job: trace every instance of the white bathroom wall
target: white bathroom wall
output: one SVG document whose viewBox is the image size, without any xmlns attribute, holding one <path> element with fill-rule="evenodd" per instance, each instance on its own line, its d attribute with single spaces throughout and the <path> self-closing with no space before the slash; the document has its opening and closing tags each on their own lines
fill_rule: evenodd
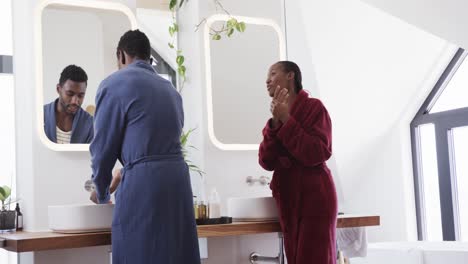
<svg viewBox="0 0 468 264">
<path fill-rule="evenodd" d="M 390 1 L 386 0 L 361 0 L 401 19 L 431 33 L 458 45 L 464 48 L 468 48 L 468 18 L 465 14 L 468 7 L 468 2 L 463 0 L 394 0 Z"/>
<path fill-rule="evenodd" d="M 173 23 L 172 18 L 172 13 L 166 10 L 152 9 L 138 8 L 136 12 L 137 17 L 140 29 L 144 31 L 147 34 L 151 41 L 152 46 L 158 53 L 171 67 L 176 68 L 176 49 L 171 49 L 168 45 L 172 40 L 169 34 L 168 29 Z M 177 48 L 177 39 L 174 44 Z"/>
<path fill-rule="evenodd" d="M 103 44 L 103 52 L 101 55 L 103 58 L 103 66 L 104 64 L 103 72 L 104 76 L 107 76 L 118 70 L 117 66 L 116 49 L 121 36 L 130 29 L 130 22 L 125 14 L 118 12 L 100 12 L 99 16 L 101 20 L 103 32 L 102 38 Z M 94 93 L 92 103 L 94 104 Z"/>
<path fill-rule="evenodd" d="M 91 247 L 60 250 L 41 251 L 35 253 L 35 263 L 58 264 L 78 263 L 85 264 L 85 263 L 92 264 L 106 264 L 110 263 L 109 256 L 110 246 L 101 246 L 99 247 Z M 24 264 L 22 262 L 18 264 Z"/>
<path fill-rule="evenodd" d="M 24 215 L 24 226 L 26 230 L 33 231 L 46 230 L 48 226 L 47 219 L 47 205 L 84 203 L 89 202 L 89 194 L 83 190 L 84 183 L 91 175 L 89 152 L 55 152 L 43 145 L 37 134 L 37 123 L 36 117 L 37 107 L 35 97 L 36 90 L 35 77 L 35 57 L 33 44 L 34 38 L 34 11 L 40 0 L 31 0 L 29 1 L 13 1 L 13 25 L 14 43 L 13 47 L 15 52 L 14 62 L 15 82 L 16 140 L 16 159 L 18 194 L 22 199 Z M 40 264 L 57 263 L 78 264 L 83 263 L 80 259 L 84 255 L 91 259 L 102 260 L 105 264 L 109 258 L 108 251 L 109 247 L 99 247 L 67 252 L 65 259 L 63 251 L 53 251 L 34 254 L 30 253 L 21 254 L 21 263 L 31 263 Z M 115 2 L 125 3 L 135 12 L 135 0 L 120 0 Z M 115 55 L 115 47 L 110 51 Z"/>
</svg>

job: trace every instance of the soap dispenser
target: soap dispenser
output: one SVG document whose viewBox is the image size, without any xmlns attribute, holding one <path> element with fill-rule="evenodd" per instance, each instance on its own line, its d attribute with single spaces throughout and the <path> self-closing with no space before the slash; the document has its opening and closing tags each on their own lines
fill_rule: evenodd
<svg viewBox="0 0 468 264">
<path fill-rule="evenodd" d="M 220 218 L 221 216 L 220 204 L 220 200 L 219 195 L 216 189 L 212 189 L 212 190 L 209 202 L 209 217 L 210 219 L 215 218 Z"/>
<path fill-rule="evenodd" d="M 22 231 L 23 229 L 23 216 L 20 210 L 19 204 L 17 202 L 16 204 L 16 209 L 15 207 L 16 215 L 16 230 L 18 231 Z"/>
</svg>

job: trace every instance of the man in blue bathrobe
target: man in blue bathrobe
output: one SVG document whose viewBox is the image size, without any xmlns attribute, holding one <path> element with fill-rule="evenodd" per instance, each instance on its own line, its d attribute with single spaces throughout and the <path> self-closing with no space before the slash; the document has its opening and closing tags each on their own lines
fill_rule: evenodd
<svg viewBox="0 0 468 264">
<path fill-rule="evenodd" d="M 59 96 L 56 100 L 48 104 L 44 105 L 44 127 L 45 133 L 49 139 L 53 142 L 61 144 L 76 143 L 90 143 L 93 138 L 93 117 L 81 108 L 86 92 L 88 78 L 86 73 L 81 67 L 74 65 L 68 65 L 62 72 L 56 88 Z"/>
<path fill-rule="evenodd" d="M 168 80 L 159 76 L 150 64 L 150 43 L 146 35 L 138 30 L 126 32 L 121 38 L 117 48 L 118 70 L 101 82 L 96 98 L 95 127 L 95 136 L 90 148 L 92 162 L 93 178 L 96 188 L 90 199 L 97 203 L 108 203 L 110 199 L 110 185 L 113 178 L 112 171 L 117 159 L 125 166 L 121 171 L 121 182 L 116 193 L 116 199 L 112 227 L 112 259 L 114 264 L 199 264 L 200 260 L 196 226 L 194 215 L 192 193 L 188 167 L 182 156 L 180 137 L 184 122 L 184 116 L 181 97 Z"/>
</svg>

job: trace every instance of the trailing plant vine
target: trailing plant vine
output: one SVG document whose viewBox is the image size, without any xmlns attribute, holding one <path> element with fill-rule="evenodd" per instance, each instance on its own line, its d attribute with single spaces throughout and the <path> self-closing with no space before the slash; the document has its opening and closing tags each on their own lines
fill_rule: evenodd
<svg viewBox="0 0 468 264">
<path fill-rule="evenodd" d="M 245 23 L 236 19 L 227 11 L 219 0 L 212 0 L 215 4 L 217 10 L 221 9 L 225 14 L 229 16 L 229 19 L 222 24 L 220 28 L 215 28 L 210 26 L 210 33 L 212 40 L 220 40 L 222 37 L 222 35 L 226 35 L 227 37 L 231 37 L 236 31 L 240 33 L 245 31 L 246 27 Z M 179 30 L 179 26 L 177 22 L 177 11 L 182 8 L 186 0 L 171 0 L 169 4 L 169 8 L 171 12 L 172 16 L 172 23 L 169 27 L 169 32 L 171 40 L 168 44 L 171 49 L 176 49 L 175 44 L 176 37 Z M 186 73 L 185 58 L 181 49 L 177 48 L 176 53 L 177 72 L 181 81 L 179 85 L 179 92 L 181 92 L 185 83 L 186 79 Z M 195 30 L 197 31 L 202 24 L 206 23 L 206 17 L 197 25 Z"/>
</svg>

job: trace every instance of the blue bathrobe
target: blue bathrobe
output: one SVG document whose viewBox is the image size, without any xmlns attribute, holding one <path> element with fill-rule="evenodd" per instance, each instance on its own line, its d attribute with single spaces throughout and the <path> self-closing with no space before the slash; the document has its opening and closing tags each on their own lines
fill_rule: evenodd
<svg viewBox="0 0 468 264">
<path fill-rule="evenodd" d="M 200 259 L 196 226 L 194 215 L 192 193 L 188 167 L 182 156 L 180 138 L 184 120 L 181 96 L 168 81 L 159 76 L 148 63 L 139 60 L 109 76 L 100 85 L 96 98 L 95 127 L 95 136 L 90 148 L 92 159 L 93 180 L 96 186 L 97 198 L 101 204 L 109 201 L 109 187 L 112 177 L 112 170 L 117 159 L 124 165 L 122 181 L 116 193 L 116 201 L 112 226 L 112 258 L 114 264 L 200 264 Z"/>
<path fill-rule="evenodd" d="M 89 143 L 92 141 L 94 133 L 93 126 L 93 118 L 90 114 L 85 111 L 80 107 L 74 117 L 72 127 L 72 133 L 70 142 L 75 144 L 82 143 L 84 144 Z M 58 102 L 58 98 L 55 101 L 48 104 L 44 105 L 44 127 L 45 133 L 49 139 L 53 142 L 57 143 L 56 128 L 56 117 L 55 113 L 56 105 Z"/>
</svg>

